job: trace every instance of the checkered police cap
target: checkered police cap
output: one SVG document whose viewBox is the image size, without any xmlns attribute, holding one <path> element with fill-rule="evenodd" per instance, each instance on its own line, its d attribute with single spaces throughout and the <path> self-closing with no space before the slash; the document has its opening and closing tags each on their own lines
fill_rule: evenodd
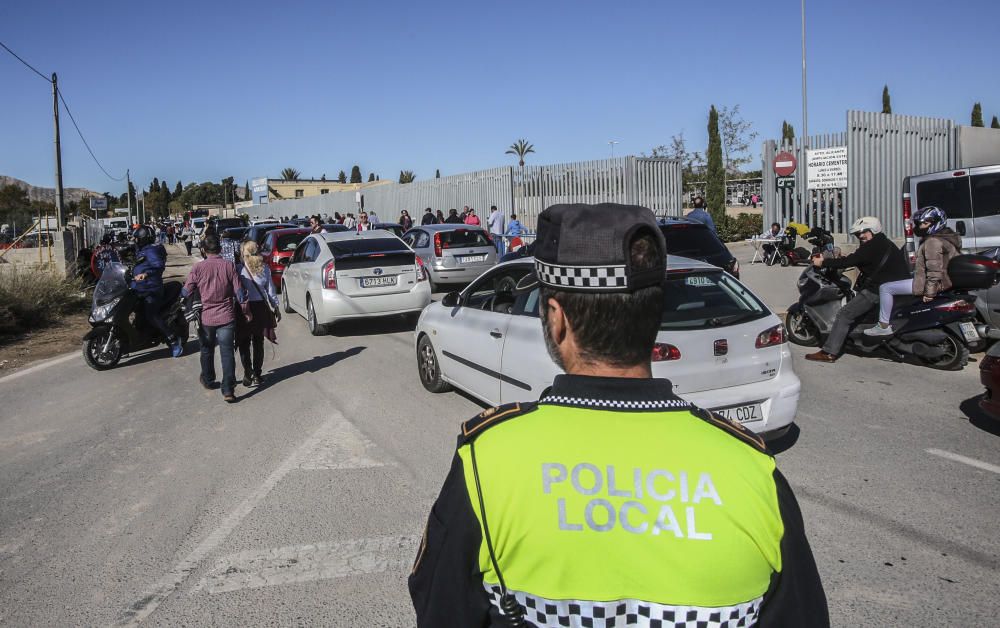
<svg viewBox="0 0 1000 628">
<path fill-rule="evenodd" d="M 540 214 L 534 250 L 535 270 L 518 283 L 517 292 L 530 290 L 539 284 L 564 291 L 596 293 L 632 292 L 645 287 L 661 284 L 665 276 L 666 252 L 665 240 L 651 211 L 641 206 L 604 203 L 595 205 L 579 204 L 563 204 L 550 206 Z M 647 232 L 657 243 L 659 262 L 651 269 L 636 270 L 631 267 L 631 245 L 635 237 Z"/>
</svg>

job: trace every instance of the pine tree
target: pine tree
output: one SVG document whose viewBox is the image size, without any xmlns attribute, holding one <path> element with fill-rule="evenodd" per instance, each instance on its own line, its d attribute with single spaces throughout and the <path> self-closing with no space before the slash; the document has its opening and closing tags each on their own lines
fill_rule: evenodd
<svg viewBox="0 0 1000 628">
<path fill-rule="evenodd" d="M 892 112 L 889 91 L 886 84 L 883 89 L 882 98 L 882 114 L 891 114 Z"/>
<path fill-rule="evenodd" d="M 370 173 L 368 180 L 368 182 L 374 182 L 375 180 L 375 175 L 374 173 Z"/>
<path fill-rule="evenodd" d="M 721 141 L 719 130 L 719 117 L 716 108 L 712 105 L 709 112 L 708 129 L 709 140 L 707 154 L 706 189 L 705 198 L 707 207 L 717 225 L 721 224 L 725 215 L 725 173 L 723 165 Z"/>
<path fill-rule="evenodd" d="M 996 129 L 1000 129 L 1000 121 L 996 115 L 992 116 L 991 128 Z"/>
<path fill-rule="evenodd" d="M 337 181 L 342 184 L 347 182 L 347 179 L 346 174 L 342 169 L 339 173 Z"/>
<path fill-rule="evenodd" d="M 435 178 L 441 178 L 440 171 L 439 169 L 436 169 L 435 176 Z"/>
<path fill-rule="evenodd" d="M 976 102 L 972 110 L 971 119 L 971 126 L 976 127 L 984 127 L 984 121 L 983 121 L 981 104 L 978 102 Z"/>
<path fill-rule="evenodd" d="M 350 181 L 352 183 L 360 183 L 363 181 L 360 169 L 358 165 L 354 165 L 351 172 Z"/>
</svg>

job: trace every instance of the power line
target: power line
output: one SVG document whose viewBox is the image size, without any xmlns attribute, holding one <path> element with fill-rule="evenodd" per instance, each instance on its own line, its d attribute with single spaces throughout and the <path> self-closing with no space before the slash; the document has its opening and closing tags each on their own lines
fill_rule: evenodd
<svg viewBox="0 0 1000 628">
<path fill-rule="evenodd" d="M 93 160 L 107 177 L 112 180 L 118 182 L 123 181 L 125 177 L 116 178 L 109 173 L 108 172 L 97 158 L 86 140 L 66 102 L 60 89 L 58 89 L 58 96 L 85 146 Z"/>
<path fill-rule="evenodd" d="M 51 78 L 46 76 L 14 52 L 2 42 L 0 42 L 0 47 L 2 47 L 9 53 L 28 68 L 47 82 L 51 82 Z"/>
</svg>

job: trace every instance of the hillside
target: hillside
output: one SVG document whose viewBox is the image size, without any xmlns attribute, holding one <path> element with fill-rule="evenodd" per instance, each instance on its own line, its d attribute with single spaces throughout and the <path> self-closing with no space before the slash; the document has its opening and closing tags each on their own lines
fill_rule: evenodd
<svg viewBox="0 0 1000 628">
<path fill-rule="evenodd" d="M 39 187 L 33 186 L 28 183 L 12 177 L 0 175 L 0 187 L 8 185 L 15 185 L 25 190 L 31 201 L 41 201 L 51 203 L 55 202 L 55 188 Z M 83 188 L 64 188 L 64 202 L 68 203 L 72 201 L 79 202 L 82 198 L 97 197 L 101 196 L 101 193 Z"/>
</svg>

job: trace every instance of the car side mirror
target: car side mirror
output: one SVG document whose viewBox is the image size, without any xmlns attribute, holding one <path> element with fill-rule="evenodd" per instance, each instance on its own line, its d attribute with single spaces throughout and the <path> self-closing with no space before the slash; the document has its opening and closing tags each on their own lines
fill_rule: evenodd
<svg viewBox="0 0 1000 628">
<path fill-rule="evenodd" d="M 460 307 L 460 293 L 456 292 L 450 292 L 445 295 L 441 302 L 443 306 L 451 308 Z"/>
<path fill-rule="evenodd" d="M 964 236 L 966 235 L 966 226 L 964 220 L 956 221 L 956 231 L 959 235 Z"/>
</svg>

